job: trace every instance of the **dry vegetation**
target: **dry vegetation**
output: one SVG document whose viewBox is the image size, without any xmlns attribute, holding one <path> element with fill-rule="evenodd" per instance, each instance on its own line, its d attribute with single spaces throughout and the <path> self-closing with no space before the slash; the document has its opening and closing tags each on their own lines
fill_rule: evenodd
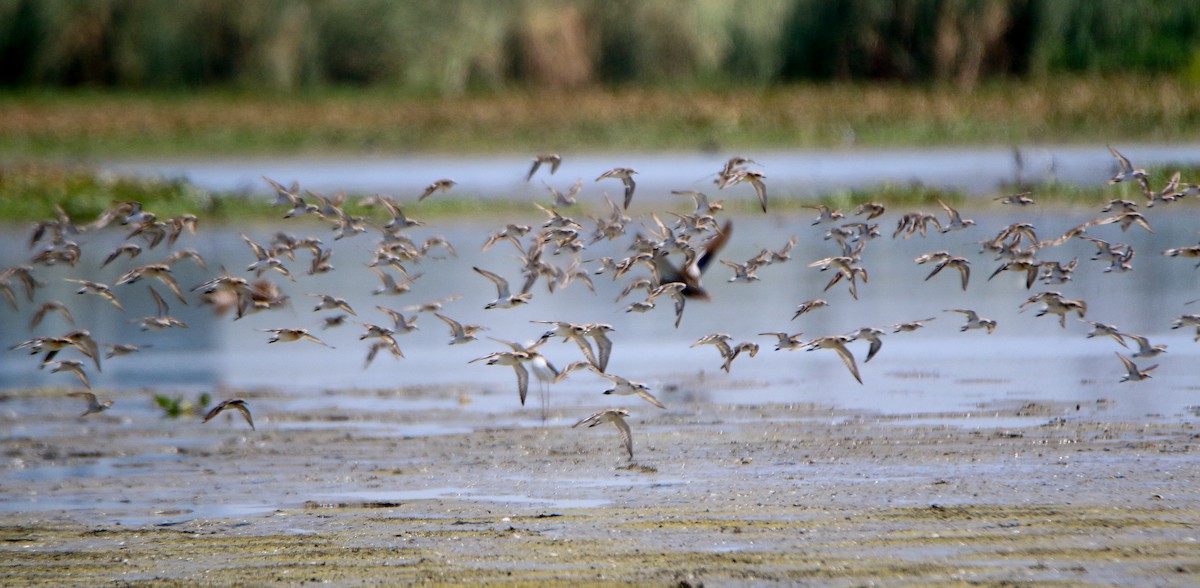
<svg viewBox="0 0 1200 588">
<path fill-rule="evenodd" d="M 763 89 L 693 92 L 664 89 L 635 89 L 572 93 L 511 92 L 455 98 L 404 99 L 381 89 L 289 95 L 206 91 L 194 94 L 74 93 L 0 95 L 0 155 L 12 157 L 82 157 L 385 152 L 517 152 L 549 149 L 576 150 L 700 149 L 707 150 L 897 145 L 1165 141 L 1189 140 L 1200 114 L 1200 97 L 1188 84 L 1167 78 L 1121 77 L 995 83 L 970 91 L 950 85 L 806 84 Z"/>
</svg>

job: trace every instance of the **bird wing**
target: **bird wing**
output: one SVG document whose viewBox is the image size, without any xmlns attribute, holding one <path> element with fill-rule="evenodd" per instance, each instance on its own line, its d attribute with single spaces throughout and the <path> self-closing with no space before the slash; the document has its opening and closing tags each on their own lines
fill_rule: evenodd
<svg viewBox="0 0 1200 588">
<path fill-rule="evenodd" d="M 667 408 L 662 403 L 651 394 L 647 391 L 641 388 L 635 388 L 636 394 L 643 399 L 659 408 L 663 409 Z"/>
<path fill-rule="evenodd" d="M 861 384 L 863 383 L 853 356 L 849 350 L 844 345 L 840 345 L 833 348 L 841 358 L 843 362 L 856 380 Z"/>
<path fill-rule="evenodd" d="M 518 383 L 519 398 L 522 406 L 524 406 L 528 390 L 529 375 L 527 370 L 520 362 L 513 364 L 514 371 L 516 372 Z"/>
<path fill-rule="evenodd" d="M 598 364 L 595 366 L 602 372 L 605 370 L 611 354 L 612 346 L 611 340 L 602 332 L 597 332 L 591 335 L 597 346 L 598 358 Z"/>
<path fill-rule="evenodd" d="M 610 419 L 616 427 L 619 433 L 620 439 L 626 450 L 630 461 L 633 457 L 632 435 L 630 427 L 621 415 L 615 413 L 611 413 Z"/>
<path fill-rule="evenodd" d="M 473 270 L 491 281 L 496 285 L 498 292 L 498 297 L 501 299 L 509 298 L 511 295 L 507 280 L 496 274 L 478 267 L 473 267 Z"/>
</svg>

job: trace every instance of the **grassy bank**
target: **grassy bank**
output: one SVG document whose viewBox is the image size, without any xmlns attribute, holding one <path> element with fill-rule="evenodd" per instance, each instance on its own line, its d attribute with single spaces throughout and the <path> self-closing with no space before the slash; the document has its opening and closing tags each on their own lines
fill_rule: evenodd
<svg viewBox="0 0 1200 588">
<path fill-rule="evenodd" d="M 970 92 L 951 85 L 824 84 L 697 92 L 665 87 L 649 90 L 613 90 L 579 93 L 510 92 L 445 99 L 405 96 L 383 89 L 325 91 L 299 94 L 259 93 L 207 90 L 190 93 L 143 93 L 84 91 L 20 92 L 0 94 L 0 156 L 10 159 L 192 156 L 244 154 L 449 153 L 663 150 L 736 150 L 862 146 L 1167 141 L 1194 140 L 1200 117 L 1200 94 L 1187 84 L 1167 77 L 1106 77 L 985 84 Z"/>
</svg>

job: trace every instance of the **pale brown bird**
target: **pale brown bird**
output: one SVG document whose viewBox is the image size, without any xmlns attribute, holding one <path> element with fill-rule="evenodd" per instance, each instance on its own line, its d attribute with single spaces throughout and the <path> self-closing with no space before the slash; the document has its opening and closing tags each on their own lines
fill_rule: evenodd
<svg viewBox="0 0 1200 588">
<path fill-rule="evenodd" d="M 309 333 L 307 329 L 303 328 L 273 328 L 271 329 L 257 329 L 261 332 L 272 333 L 272 337 L 268 340 L 268 343 L 284 342 L 291 342 L 303 340 L 310 341 L 328 347 L 333 348 L 323 341 Z"/>
<path fill-rule="evenodd" d="M 957 270 L 960 274 L 962 291 L 966 291 L 968 285 L 970 274 L 969 260 L 963 257 L 951 256 L 942 260 L 924 280 L 927 281 L 934 277 L 943 269 L 947 267 L 951 267 Z"/>
<path fill-rule="evenodd" d="M 58 301 L 48 301 L 39 306 L 35 312 L 28 327 L 31 331 L 39 325 L 47 314 L 52 311 L 58 312 L 62 318 L 72 325 L 76 324 L 70 310 L 64 304 Z"/>
<path fill-rule="evenodd" d="M 308 294 L 320 300 L 314 308 L 314 312 L 324 310 L 341 310 L 357 317 L 357 314 L 350 306 L 344 298 L 336 297 L 327 294 L 313 293 Z"/>
<path fill-rule="evenodd" d="M 524 406 L 528 390 L 529 373 L 523 364 L 531 359 L 530 353 L 521 351 L 510 351 L 506 352 L 497 352 L 471 360 L 469 363 L 486 360 L 486 365 L 512 366 L 517 376 L 519 397 L 521 405 Z"/>
<path fill-rule="evenodd" d="M 614 384 L 613 388 L 604 391 L 603 394 L 610 395 L 636 395 L 659 408 L 665 409 L 666 407 L 656 398 L 650 392 L 650 387 L 644 383 L 636 381 L 629 380 L 623 377 L 610 374 L 601 371 L 594 366 L 591 366 L 591 370 L 596 374 L 608 380 Z"/>
<path fill-rule="evenodd" d="M 1035 202 L 1031 197 L 1032 192 L 1023 192 L 994 198 L 994 200 L 1006 205 L 1010 205 L 1025 206 L 1034 204 Z"/>
<path fill-rule="evenodd" d="M 1113 177 L 1108 180 L 1109 185 L 1132 179 L 1136 179 L 1141 183 L 1145 183 L 1148 177 L 1146 171 L 1140 168 L 1134 168 L 1129 160 L 1110 145 L 1108 145 L 1111 154 L 1117 159 L 1119 166 L 1119 170 Z"/>
<path fill-rule="evenodd" d="M 202 423 L 206 423 L 225 410 L 231 408 L 239 411 L 253 431 L 255 428 L 250 411 L 246 402 L 241 399 L 229 399 L 221 402 L 208 412 L 203 419 Z"/>
<path fill-rule="evenodd" d="M 494 283 L 497 289 L 498 294 L 497 299 L 485 305 L 485 309 L 509 308 L 528 303 L 532 296 L 530 292 L 523 292 L 515 295 L 511 293 L 508 281 L 502 277 L 496 274 L 478 267 L 473 267 L 472 269 Z"/>
<path fill-rule="evenodd" d="M 949 312 L 960 313 L 966 316 L 966 323 L 959 328 L 961 332 L 973 329 L 985 329 L 989 335 L 994 331 L 997 325 L 995 320 L 980 317 L 974 310 L 966 309 L 950 309 L 943 312 Z"/>
<path fill-rule="evenodd" d="M 54 366 L 50 373 L 70 372 L 75 375 L 85 387 L 90 389 L 90 384 L 87 376 L 83 369 L 83 365 L 81 361 L 77 360 L 61 360 L 46 363 L 43 365 L 49 365 Z"/>
<path fill-rule="evenodd" d="M 76 290 L 76 294 L 95 294 L 100 297 L 111 302 L 113 306 L 118 307 L 121 312 L 125 312 L 125 307 L 121 306 L 121 302 L 116 300 L 116 296 L 106 283 L 96 282 L 92 282 L 88 280 L 77 280 L 71 277 L 65 277 L 64 280 L 78 284 L 83 287 Z"/>
<path fill-rule="evenodd" d="M 632 176 L 638 173 L 633 168 L 618 167 L 608 170 L 595 179 L 596 183 L 607 178 L 620 179 L 624 185 L 624 203 L 623 208 L 627 210 L 630 204 L 631 204 L 636 184 Z"/>
<path fill-rule="evenodd" d="M 592 415 L 581 420 L 571 427 L 575 428 L 585 424 L 590 428 L 606 422 L 610 422 L 614 424 L 619 433 L 621 441 L 628 455 L 628 459 L 631 461 L 633 457 L 633 449 L 631 432 L 630 428 L 624 418 L 628 416 L 629 412 L 625 409 L 608 409 Z"/>
<path fill-rule="evenodd" d="M 458 183 L 451 179 L 443 178 L 436 181 L 427 186 L 422 194 L 418 199 L 418 202 L 422 201 L 437 192 L 447 192 Z"/>
<path fill-rule="evenodd" d="M 760 172 L 752 170 L 738 170 L 732 174 L 726 185 L 731 185 L 744 182 L 751 184 L 754 189 L 762 210 L 765 214 L 767 210 L 767 196 L 765 183 L 763 181 L 767 177 Z"/>
<path fill-rule="evenodd" d="M 83 398 L 86 403 L 85 411 L 79 415 L 79 418 L 83 418 L 91 414 L 99 413 L 109 409 L 113 404 L 112 400 L 99 401 L 96 395 L 91 392 L 78 391 L 68 393 L 67 396 Z"/>
<path fill-rule="evenodd" d="M 1151 378 L 1149 372 L 1157 368 L 1157 364 L 1144 369 L 1139 369 L 1133 361 L 1118 352 L 1116 354 L 1124 366 L 1127 372 L 1119 382 L 1136 381 L 1140 381 Z"/>
<path fill-rule="evenodd" d="M 530 181 L 533 175 L 537 172 L 541 165 L 546 164 L 550 165 L 550 174 L 553 175 L 557 170 L 561 163 L 561 156 L 556 153 L 542 153 L 534 157 L 531 167 L 527 175 L 526 182 Z"/>
<path fill-rule="evenodd" d="M 129 323 L 139 323 L 143 331 L 152 330 L 159 330 L 176 327 L 181 328 L 188 328 L 185 323 L 173 317 L 169 316 L 169 307 L 163 298 L 156 292 L 152 286 L 147 287 L 156 306 L 156 314 L 152 316 L 147 316 L 137 319 L 131 319 Z"/>
<path fill-rule="evenodd" d="M 863 383 L 853 356 L 846 346 L 852 339 L 846 336 L 825 336 L 810 342 L 807 351 L 811 351 L 819 349 L 829 349 L 835 351 L 839 356 L 853 377 L 861 384 Z"/>
<path fill-rule="evenodd" d="M 435 312 L 434 316 L 446 323 L 450 329 L 452 339 L 449 344 L 451 345 L 468 343 L 477 339 L 477 332 L 488 329 L 481 326 L 472 324 L 464 325 L 455 320 Z"/>
</svg>

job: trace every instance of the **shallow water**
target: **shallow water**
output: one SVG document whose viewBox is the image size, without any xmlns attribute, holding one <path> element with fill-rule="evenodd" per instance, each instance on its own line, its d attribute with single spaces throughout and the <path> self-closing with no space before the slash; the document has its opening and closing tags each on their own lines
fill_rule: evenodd
<svg viewBox="0 0 1200 588">
<path fill-rule="evenodd" d="M 100 168 L 123 174 L 186 179 L 208 190 L 268 193 L 262 175 L 286 183 L 295 178 L 307 189 L 322 192 L 349 191 L 359 193 L 381 192 L 402 198 L 419 193 L 429 183 L 444 176 L 458 181 L 455 192 L 488 198 L 545 197 L 542 179 L 564 192 L 578 177 L 585 181 L 585 195 L 605 190 L 610 194 L 621 193 L 621 185 L 614 180 L 592 183 L 602 172 L 618 165 L 638 169 L 639 202 L 671 203 L 670 190 L 711 190 L 714 170 L 720 169 L 730 154 L 680 153 L 598 154 L 569 154 L 554 177 L 540 172 L 531 184 L 524 181 L 530 158 L 523 155 L 375 157 L 305 159 L 245 158 L 234 160 L 171 160 L 103 163 Z M 1100 185 L 1116 171 L 1115 162 L 1104 145 L 1020 145 L 1022 165 L 1018 167 L 1013 147 L 975 147 L 932 149 L 775 150 L 747 153 L 760 163 L 774 193 L 796 197 L 846 189 L 861 189 L 884 184 L 914 184 L 961 190 L 972 195 L 990 194 L 1003 185 L 1057 181 L 1071 184 Z M 1200 165 L 1200 144 L 1175 145 L 1118 145 L 1122 153 L 1141 166 Z"/>
<path fill-rule="evenodd" d="M 142 333 L 128 318 L 154 313 L 143 283 L 114 287 L 128 310 L 124 314 L 94 296 L 77 296 L 63 277 L 79 277 L 110 282 L 133 265 L 163 258 L 157 250 L 98 269 L 99 261 L 122 237 L 114 232 L 86 236 L 87 256 L 76 268 L 39 267 L 37 301 L 62 299 L 98 341 L 149 344 L 140 354 L 104 361 L 102 373 L 87 367 L 92 384 L 97 390 L 155 388 L 192 398 L 202 390 L 219 397 L 224 389 L 278 389 L 298 411 L 337 409 L 339 389 L 392 390 L 451 385 L 445 398 L 394 394 L 366 400 L 345 399 L 347 410 L 362 401 L 386 409 L 417 411 L 433 409 L 503 412 L 514 406 L 516 382 L 512 369 L 467 362 L 506 347 L 486 339 L 448 347 L 448 328 L 429 313 L 421 316 L 416 332 L 397 336 L 406 359 L 379 356 L 367 370 L 362 367 L 366 349 L 359 323 L 321 331 L 321 318 L 332 312 L 312 312 L 316 291 L 345 297 L 364 322 L 385 323 L 375 304 L 396 308 L 458 294 L 462 299 L 447 303 L 443 312 L 459 321 L 489 326 L 485 335 L 519 341 L 535 340 L 546 328 L 532 319 L 611 323 L 616 328 L 610 372 L 647 382 L 668 406 L 674 401 L 748 404 L 798 402 L 898 413 L 968 410 L 985 403 L 1013 398 L 1088 403 L 1111 399 L 1113 416 L 1180 415 L 1200 400 L 1194 380 L 1197 350 L 1189 330 L 1170 330 L 1171 319 L 1195 309 L 1197 271 L 1190 260 L 1161 256 L 1162 248 L 1194 244 L 1195 208 L 1179 205 L 1147 211 L 1155 233 L 1109 225 L 1092 228 L 1088 234 L 1131 244 L 1137 252 L 1132 273 L 1105 273 L 1106 263 L 1088 260 L 1096 248 L 1080 239 L 1043 252 L 1042 259 L 1081 260 L 1071 283 L 1026 289 L 1014 273 L 986 278 L 999 263 L 980 253 L 977 243 L 1017 219 L 1030 221 L 1047 237 L 1094 216 L 1093 211 L 1012 210 L 998 206 L 966 212 L 979 223 L 969 230 L 896 241 L 885 236 L 868 244 L 862 259 L 871 276 L 856 302 L 841 283 L 822 293 L 828 275 L 806 264 L 837 251 L 807 215 L 739 216 L 722 259 L 745 260 L 764 247 L 779 248 L 793 235 L 801 237 L 789 263 L 763 268 L 756 284 L 726 283 L 732 270 L 714 263 L 705 279 L 713 300 L 688 302 L 681 326 L 675 330 L 669 302 L 644 315 L 622 311 L 637 294 L 614 304 L 623 283 L 595 275 L 596 295 L 578 283 L 552 294 L 537 283 L 532 304 L 510 310 L 483 310 L 496 293 L 492 284 L 469 269 L 477 264 L 518 281 L 516 250 L 506 241 L 481 254 L 483 235 L 508 221 L 448 220 L 411 231 L 416 240 L 439 234 L 454 243 L 459 256 L 411 264 L 410 271 L 424 273 L 408 295 L 375 297 L 376 277 L 364 267 L 374 240 L 365 234 L 335 243 L 332 274 L 305 277 L 306 252 L 290 265 L 298 275 L 297 283 L 270 276 L 291 295 L 291 307 L 235 319 L 215 316 L 191 294 L 185 307 L 156 284 L 187 329 Z M 1163 364 L 1148 382 L 1118 384 L 1124 372 L 1114 352 L 1131 353 L 1108 338 L 1085 339 L 1089 326 L 1073 319 L 1062 329 L 1052 317 L 1034 318 L 1038 305 L 1021 312 L 1020 305 L 1030 294 L 1050 289 L 1088 301 L 1087 319 L 1110 323 L 1169 347 L 1167 355 L 1136 360 L 1139 365 Z M 864 365 L 865 343 L 852 344 L 865 384 L 856 383 L 833 352 L 773 351 L 773 339 L 756 334 L 768 331 L 804 332 L 805 339 L 936 316 L 920 331 L 886 335 L 880 355 Z M 184 237 L 178 247 L 197 247 L 209 260 L 210 270 L 199 270 L 186 261 L 176 265 L 177 278 L 186 291 L 226 267 L 237 270 L 254 259 L 234 229 L 205 228 L 197 238 Z M 38 368 L 37 359 L 18 350 L 0 354 L 0 388 L 11 390 L 40 386 L 79 388 L 74 376 Z M 635 399 L 597 397 L 609 383 L 587 372 L 577 372 L 550 391 L 556 406 L 636 405 Z M 32 336 L 62 334 L 72 327 L 52 313 L 33 334 L 26 327 L 33 304 L 21 299 L 19 311 L 0 310 L 0 344 L 8 347 Z M 957 273 L 924 280 L 931 268 L 912 263 L 916 255 L 941 248 L 970 258 L 973 270 L 968 291 L 960 291 Z M 738 357 L 729 375 L 722 372 L 714 347 L 689 347 L 700 336 L 720 331 L 763 346 L 757 357 Z M 72 416 L 79 406 L 41 398 L 8 398 L 6 410 Z M 325 340 L 332 349 L 307 342 L 267 345 L 266 328 L 303 326 Z M 276 229 L 332 240 L 317 221 L 300 220 L 247 231 L 264 243 Z M 943 310 L 969 307 L 1000 322 L 996 333 L 960 332 L 961 316 Z M 25 262 L 24 231 L 9 230 L 0 251 L 0 268 Z M 576 345 L 555 340 L 541 349 L 558 367 L 582 358 Z M 622 243 L 599 242 L 582 252 L 583 259 L 625 255 Z M 791 320 L 796 303 L 825 297 L 831 305 Z M 118 407 L 125 418 L 151 418 L 158 409 L 148 405 Z M 530 388 L 530 418 L 536 423 L 539 387 L 535 378 Z M 882 216 L 887 236 L 898 213 Z"/>
</svg>

